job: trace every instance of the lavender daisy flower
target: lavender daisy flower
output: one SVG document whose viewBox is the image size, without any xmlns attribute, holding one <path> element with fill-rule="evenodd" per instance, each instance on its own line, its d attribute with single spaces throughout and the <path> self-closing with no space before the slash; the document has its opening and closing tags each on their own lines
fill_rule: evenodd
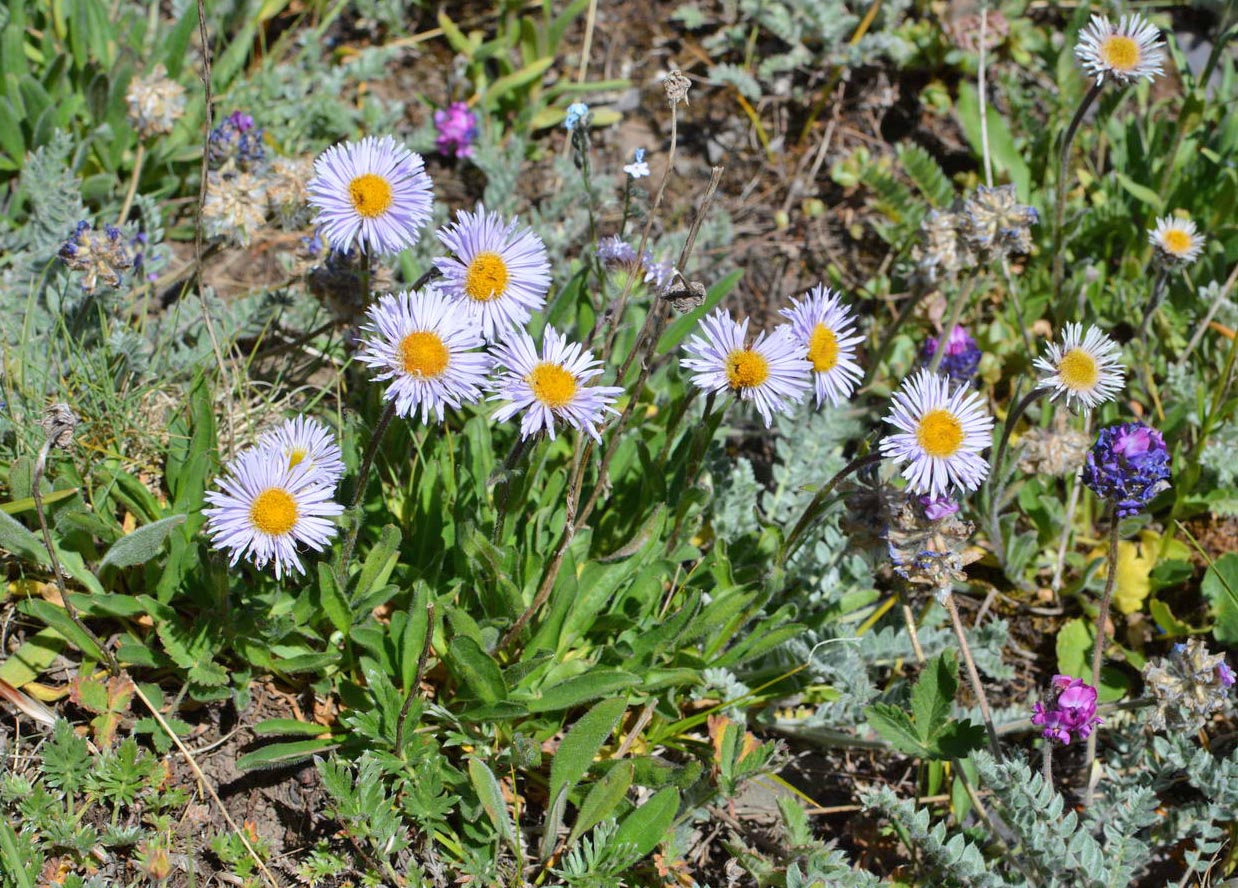
<svg viewBox="0 0 1238 888">
<path fill-rule="evenodd" d="M 1038 388 L 1053 388 L 1052 400 L 1064 395 L 1066 405 L 1085 412 L 1101 404 L 1114 399 L 1124 385 L 1124 366 L 1120 359 L 1121 353 L 1118 344 L 1095 327 L 1089 327 L 1085 336 L 1081 324 L 1068 322 L 1065 326 L 1062 344 L 1048 343 L 1045 357 L 1035 359 L 1035 367 L 1044 374 L 1038 384 Z"/>
<path fill-rule="evenodd" d="M 262 436 L 259 441 L 259 447 L 280 455 L 286 460 L 289 470 L 303 465 L 318 476 L 319 482 L 333 489 L 345 473 L 342 452 L 330 430 L 318 420 L 301 415 L 293 419 L 284 421 L 280 426 Z"/>
<path fill-rule="evenodd" d="M 447 406 L 455 409 L 481 399 L 492 361 L 486 354 L 472 350 L 482 346 L 481 332 L 465 311 L 434 288 L 383 296 L 369 310 L 363 332 L 363 347 L 359 360 L 378 372 L 371 379 L 376 382 L 390 381 L 383 399 L 395 402 L 398 416 L 408 417 L 420 411 L 422 423 L 428 422 L 432 413 L 441 423 Z"/>
<path fill-rule="evenodd" d="M 434 113 L 434 123 L 437 130 L 436 147 L 440 154 L 449 157 L 466 158 L 472 156 L 474 152 L 473 143 L 477 136 L 477 118 L 465 102 L 453 102 L 444 110 L 439 110 Z"/>
<path fill-rule="evenodd" d="M 1066 745 L 1076 739 L 1085 740 L 1095 727 L 1104 723 L 1096 715 L 1098 695 L 1097 689 L 1076 678 L 1060 674 L 1053 677 L 1050 692 L 1046 700 L 1034 703 L 1032 723 L 1043 728 L 1042 737 Z"/>
<path fill-rule="evenodd" d="M 1170 457 L 1161 433 L 1139 422 L 1129 422 L 1101 429 L 1097 442 L 1088 455 L 1083 474 L 1084 483 L 1100 497 L 1113 503 L 1118 517 L 1127 517 L 1141 512 L 1157 494 L 1169 487 Z"/>
<path fill-rule="evenodd" d="M 880 450 L 883 456 L 891 458 L 898 464 L 909 463 L 902 473 L 912 491 L 934 497 L 943 496 L 951 485 L 963 491 L 976 490 L 989 474 L 989 464 L 979 453 L 991 444 L 993 419 L 986 413 L 981 395 L 962 385 L 951 392 L 949 379 L 922 369 L 895 393 L 886 421 L 899 430 L 881 441 Z"/>
<path fill-rule="evenodd" d="M 732 391 L 740 400 L 752 402 L 768 427 L 772 426 L 774 412 L 786 413 L 805 396 L 810 385 L 811 364 L 803 356 L 803 349 L 785 325 L 770 333 L 761 333 L 750 345 L 746 344 L 748 319 L 738 324 L 724 309 L 717 309 L 701 321 L 703 336 L 693 335 L 683 348 L 692 357 L 682 361 L 682 366 L 692 372 L 692 383 L 708 392 Z"/>
<path fill-rule="evenodd" d="M 945 353 L 939 365 L 939 371 L 958 382 L 970 382 L 974 377 L 978 369 L 982 354 L 975 341 L 963 327 L 955 325 L 944 345 Z M 921 353 L 921 364 L 926 367 L 931 363 L 940 346 L 938 337 L 930 337 L 925 343 Z"/>
<path fill-rule="evenodd" d="M 307 185 L 310 204 L 318 211 L 314 221 L 332 248 L 346 252 L 355 242 L 374 255 L 395 254 L 417 243 L 422 229 L 431 217 L 432 184 L 420 155 L 412 152 L 389 136 L 379 139 L 369 136 L 358 143 L 344 142 L 328 149 L 314 161 L 315 177 Z"/>
<path fill-rule="evenodd" d="M 848 399 L 862 378 L 861 368 L 855 360 L 856 346 L 864 338 L 856 333 L 854 316 L 841 301 L 840 295 L 819 284 L 798 300 L 794 300 L 791 307 L 781 310 L 781 314 L 791 320 L 792 333 L 802 347 L 811 366 L 817 406 L 822 406 L 827 400 L 835 408 Z"/>
<path fill-rule="evenodd" d="M 676 270 L 673 264 L 668 261 L 664 262 L 657 261 L 653 253 L 647 250 L 641 257 L 641 264 L 645 271 L 644 278 L 645 283 L 649 284 L 659 292 L 664 292 L 669 288 L 674 280 Z"/>
<path fill-rule="evenodd" d="M 283 455 L 261 448 L 252 448 L 241 453 L 227 466 L 226 474 L 217 481 L 222 490 L 206 492 L 205 498 L 211 507 L 202 510 L 207 519 L 206 531 L 216 549 L 232 551 L 230 563 L 234 567 L 243 556 L 260 569 L 273 560 L 277 579 L 293 570 L 305 574 L 297 549 L 298 542 L 322 552 L 337 532 L 337 528 L 329 519 L 343 512 L 343 507 L 331 500 L 332 490 L 321 483 L 318 474 L 308 465 L 288 466 L 288 461 Z"/>
<path fill-rule="evenodd" d="M 456 222 L 438 230 L 437 238 L 454 256 L 434 260 L 443 277 L 442 288 L 480 328 L 486 341 L 493 342 L 504 337 L 511 328 L 523 325 L 529 321 L 531 312 L 542 308 L 551 282 L 547 252 L 540 238 L 529 228 L 519 228 L 516 219 L 507 220 L 497 213 L 488 213 L 480 203 L 475 214 L 459 210 Z"/>
<path fill-rule="evenodd" d="M 602 374 L 604 370 L 599 361 L 579 343 L 570 343 L 555 329 L 546 327 L 540 356 L 531 336 L 524 330 L 514 331 L 510 338 L 492 350 L 502 372 L 491 400 L 508 401 L 493 414 L 496 421 L 506 421 L 520 412 L 522 440 L 544 429 L 554 441 L 556 420 L 590 435 L 599 444 L 601 439 L 597 427 L 605 412 L 617 413 L 611 405 L 623 391 L 621 387 L 587 385 L 588 381 Z"/>
</svg>

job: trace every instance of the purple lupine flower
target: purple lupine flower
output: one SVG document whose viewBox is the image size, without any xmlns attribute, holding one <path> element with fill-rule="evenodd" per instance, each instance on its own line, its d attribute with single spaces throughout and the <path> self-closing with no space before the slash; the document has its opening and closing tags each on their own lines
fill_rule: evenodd
<svg viewBox="0 0 1238 888">
<path fill-rule="evenodd" d="M 1216 666 L 1219 680 L 1224 687 L 1231 687 L 1235 684 L 1236 678 L 1234 670 L 1224 660 Z"/>
<path fill-rule="evenodd" d="M 1098 695 L 1097 689 L 1076 678 L 1060 674 L 1053 677 L 1050 691 L 1045 701 L 1036 702 L 1033 709 L 1032 723 L 1043 728 L 1042 737 L 1068 745 L 1073 739 L 1086 739 L 1094 727 L 1103 723 L 1096 715 Z"/>
<path fill-rule="evenodd" d="M 1096 443 L 1088 455 L 1083 474 L 1084 483 L 1099 496 L 1114 503 L 1118 518 L 1137 514 L 1159 493 L 1170 486 L 1169 453 L 1160 432 L 1139 422 L 1130 422 L 1102 429 Z"/>
<path fill-rule="evenodd" d="M 262 161 L 265 157 L 264 130 L 256 127 L 254 117 L 241 111 L 234 111 L 226 117 L 220 125 L 211 130 L 208 140 L 208 161 L 211 169 L 222 169 L 231 162 L 237 167 L 246 170 Z"/>
<path fill-rule="evenodd" d="M 925 517 L 932 521 L 938 521 L 958 512 L 961 506 L 948 495 L 932 496 L 925 495 L 918 498 Z"/>
<path fill-rule="evenodd" d="M 133 267 L 133 257 L 120 229 L 113 225 L 106 225 L 102 232 L 95 230 L 88 221 L 83 220 L 76 225 L 73 233 L 59 249 L 58 255 L 68 268 L 84 273 L 81 284 L 85 292 L 93 292 L 101 281 L 111 288 L 120 288 L 124 272 Z"/>
<path fill-rule="evenodd" d="M 436 147 L 439 153 L 447 157 L 466 158 L 472 156 L 474 152 L 473 143 L 478 136 L 477 118 L 465 102 L 453 102 L 444 110 L 439 110 L 434 113 L 434 123 L 437 130 Z"/>
<path fill-rule="evenodd" d="M 970 382 L 976 373 L 981 359 L 982 353 L 975 341 L 962 326 L 954 326 L 945 343 L 945 352 L 939 366 L 939 371 L 959 382 Z M 931 336 L 924 344 L 921 355 L 921 366 L 929 366 L 939 348 L 939 339 Z"/>
</svg>

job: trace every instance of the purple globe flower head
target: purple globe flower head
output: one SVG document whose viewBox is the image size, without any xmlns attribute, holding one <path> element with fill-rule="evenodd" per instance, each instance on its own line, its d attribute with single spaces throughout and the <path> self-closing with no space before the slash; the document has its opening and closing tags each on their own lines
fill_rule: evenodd
<svg viewBox="0 0 1238 888">
<path fill-rule="evenodd" d="M 960 507 L 948 494 L 935 497 L 925 495 L 918 498 L 925 517 L 932 521 L 938 521 L 958 512 Z"/>
<path fill-rule="evenodd" d="M 976 373 L 982 354 L 975 341 L 963 327 L 955 325 L 945 343 L 945 351 L 938 370 L 956 381 L 970 382 Z M 940 340 L 936 337 L 930 337 L 924 344 L 921 354 L 921 365 L 928 367 L 938 350 Z"/>
<path fill-rule="evenodd" d="M 1159 493 L 1169 487 L 1170 471 L 1170 455 L 1160 432 L 1139 422 L 1130 422 L 1101 429 L 1097 442 L 1088 455 L 1083 474 L 1084 483 L 1099 496 L 1113 503 L 1119 518 L 1139 513 Z"/>
<path fill-rule="evenodd" d="M 1217 672 L 1220 683 L 1226 688 L 1231 687 L 1235 684 L 1236 678 L 1234 670 L 1229 666 L 1227 662 L 1223 661 L 1217 665 Z"/>
<path fill-rule="evenodd" d="M 241 111 L 235 111 L 227 117 L 227 121 L 240 132 L 245 133 L 254 127 L 255 123 L 254 118 L 250 115 Z"/>
<path fill-rule="evenodd" d="M 1098 693 L 1095 687 L 1085 684 L 1083 680 L 1060 674 L 1053 677 L 1050 690 L 1045 700 L 1036 702 L 1033 709 L 1032 723 L 1043 728 L 1042 735 L 1045 739 L 1053 740 L 1066 745 L 1077 739 L 1087 739 L 1094 727 L 1103 723 L 1096 715 Z"/>
<path fill-rule="evenodd" d="M 617 234 L 602 239 L 599 243 L 596 251 L 597 255 L 606 266 L 629 264 L 637 264 L 638 256 L 634 247 Z"/>
<path fill-rule="evenodd" d="M 436 147 L 440 154 L 448 157 L 467 158 L 474 154 L 473 143 L 478 135 L 477 118 L 465 102 L 453 102 L 444 110 L 435 111 L 434 123 L 437 130 Z"/>
<path fill-rule="evenodd" d="M 246 112 L 234 111 L 226 117 L 220 125 L 211 130 L 208 141 L 208 159 L 211 169 L 218 170 L 225 168 L 230 162 L 245 171 L 265 158 L 264 129 L 256 127 L 254 118 Z"/>
</svg>

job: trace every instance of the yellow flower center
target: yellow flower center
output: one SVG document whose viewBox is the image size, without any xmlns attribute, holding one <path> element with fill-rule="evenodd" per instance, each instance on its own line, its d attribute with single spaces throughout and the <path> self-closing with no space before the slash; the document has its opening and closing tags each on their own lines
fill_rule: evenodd
<svg viewBox="0 0 1238 888">
<path fill-rule="evenodd" d="M 562 366 L 554 363 L 540 363 L 525 377 L 535 397 L 541 402 L 551 408 L 561 408 L 571 403 L 578 389 L 578 384 L 574 375 Z"/>
<path fill-rule="evenodd" d="M 1098 365 L 1094 357 L 1082 349 L 1075 348 L 1069 351 L 1063 356 L 1058 365 L 1058 372 L 1063 384 L 1068 388 L 1075 391 L 1088 391 L 1095 387 L 1099 380 L 1100 374 Z"/>
<path fill-rule="evenodd" d="M 302 448 L 295 448 L 288 452 L 289 460 L 289 468 L 294 468 L 304 461 L 308 455 L 308 451 Z"/>
<path fill-rule="evenodd" d="M 1188 253 L 1192 245 L 1192 238 L 1188 232 L 1178 228 L 1170 228 L 1163 232 L 1161 240 L 1165 251 L 1175 255 L 1184 255 Z"/>
<path fill-rule="evenodd" d="M 375 218 L 385 213 L 392 203 L 393 193 L 390 183 L 385 179 L 375 174 L 367 173 L 353 179 L 349 185 L 349 193 L 352 204 L 357 213 L 366 218 Z"/>
<path fill-rule="evenodd" d="M 827 372 L 833 369 L 838 363 L 839 349 L 837 337 L 834 331 L 823 324 L 818 323 L 811 335 L 807 357 L 812 362 L 814 371 L 819 372 Z"/>
<path fill-rule="evenodd" d="M 479 302 L 491 301 L 502 296 L 507 286 L 509 276 L 506 263 L 499 254 L 492 252 L 481 252 L 476 255 L 468 266 L 464 290 L 470 298 Z"/>
<path fill-rule="evenodd" d="M 251 504 L 249 517 L 252 525 L 259 531 L 272 536 L 281 536 L 286 534 L 296 525 L 299 515 L 296 501 L 286 490 L 279 488 L 268 488 L 258 495 Z"/>
<path fill-rule="evenodd" d="M 730 386 L 734 390 L 756 387 L 764 383 L 770 376 L 769 364 L 765 357 L 751 349 L 735 350 L 726 358 L 726 371 Z"/>
<path fill-rule="evenodd" d="M 1128 72 L 1134 69 L 1140 60 L 1140 51 L 1137 42 L 1128 36 L 1115 34 L 1110 36 L 1103 41 L 1099 48 L 1099 56 L 1107 66 L 1117 71 Z"/>
<path fill-rule="evenodd" d="M 962 425 L 958 418 L 948 410 L 938 408 L 928 412 L 921 418 L 916 431 L 917 442 L 928 456 L 939 458 L 949 458 L 959 451 L 964 439 L 964 433 Z"/>
<path fill-rule="evenodd" d="M 418 331 L 409 334 L 402 339 L 400 346 L 400 354 L 404 371 L 412 376 L 428 379 L 433 379 L 442 374 L 449 364 L 449 352 L 443 341 L 436 333 L 425 331 Z"/>
</svg>

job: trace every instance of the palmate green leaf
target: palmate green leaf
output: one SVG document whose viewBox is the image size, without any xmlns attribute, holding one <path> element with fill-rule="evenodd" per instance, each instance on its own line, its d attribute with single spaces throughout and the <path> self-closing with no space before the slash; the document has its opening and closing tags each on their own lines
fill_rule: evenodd
<svg viewBox="0 0 1238 888">
<path fill-rule="evenodd" d="M 99 565 L 100 570 L 108 566 L 121 568 L 142 564 L 155 558 L 160 552 L 169 534 L 186 521 L 186 515 L 173 515 L 138 528 L 118 540 L 110 547 Z"/>
<path fill-rule="evenodd" d="M 866 713 L 870 726 L 896 749 L 906 754 L 928 759 L 959 758 L 984 744 L 984 730 L 968 721 L 956 721 L 950 718 L 951 707 L 957 688 L 957 663 L 953 651 L 947 650 L 927 663 L 911 692 L 911 714 L 891 704 L 877 703 L 867 708 Z"/>
<path fill-rule="evenodd" d="M 923 739 L 931 738 L 942 728 L 949 717 L 952 702 L 957 690 L 957 662 L 953 651 L 948 650 L 927 663 L 912 690 L 911 702 L 915 723 Z"/>
<path fill-rule="evenodd" d="M 1210 566 L 1202 582 L 1201 591 L 1211 602 L 1216 615 L 1215 635 L 1217 640 L 1226 644 L 1238 644 L 1238 554 L 1230 552 L 1223 555 Z"/>
</svg>

